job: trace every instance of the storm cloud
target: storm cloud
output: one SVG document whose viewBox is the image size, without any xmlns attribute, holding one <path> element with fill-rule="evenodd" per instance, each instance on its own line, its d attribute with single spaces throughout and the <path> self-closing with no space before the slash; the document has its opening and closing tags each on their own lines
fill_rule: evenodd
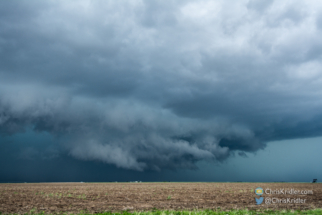
<svg viewBox="0 0 322 215">
<path fill-rule="evenodd" d="M 247 158 L 245 152 L 255 152 L 265 148 L 268 141 L 321 136 L 322 132 L 322 19 L 322 3 L 318 1 L 209 1 L 205 0 L 195 1 L 96 1 L 83 0 L 75 1 L 0 1 L 0 134 L 4 136 L 25 132 L 29 127 L 37 132 L 47 132 L 54 136 L 61 151 L 77 159 L 101 161 L 122 168 L 140 171 L 183 168 L 196 169 L 196 162 L 204 160 L 211 162 L 223 161 L 235 153 Z"/>
</svg>

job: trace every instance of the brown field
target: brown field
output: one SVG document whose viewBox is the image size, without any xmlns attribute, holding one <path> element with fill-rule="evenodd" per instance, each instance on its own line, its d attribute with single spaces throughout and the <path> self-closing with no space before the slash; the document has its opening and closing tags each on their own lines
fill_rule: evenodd
<svg viewBox="0 0 322 215">
<path fill-rule="evenodd" d="M 32 212 L 59 213 L 63 212 L 72 213 L 87 212 L 91 213 L 109 211 L 121 211 L 125 210 L 134 211 L 143 211 L 156 209 L 163 210 L 170 210 L 219 209 L 254 209 L 313 209 L 322 207 L 322 184 L 298 183 L 32 183 L 34 184 L 27 183 L 23 184 L 0 184 L 0 212 L 5 213 L 25 213 Z M 285 189 L 307 190 L 313 190 L 313 195 L 269 195 L 264 194 L 263 197 L 294 198 L 299 198 L 306 199 L 306 203 L 302 204 L 266 204 L 256 205 L 254 189 L 258 187 L 276 189 L 287 188 Z"/>
</svg>

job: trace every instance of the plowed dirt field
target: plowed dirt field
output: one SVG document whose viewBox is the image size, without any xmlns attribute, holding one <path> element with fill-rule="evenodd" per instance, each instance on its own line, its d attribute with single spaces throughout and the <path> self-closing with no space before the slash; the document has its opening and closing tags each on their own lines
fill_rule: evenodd
<svg viewBox="0 0 322 215">
<path fill-rule="evenodd" d="M 25 183 L 23 184 L 0 184 L 0 212 L 5 213 L 27 213 L 31 212 L 60 213 L 73 213 L 86 212 L 91 213 L 109 211 L 121 211 L 125 210 L 134 211 L 144 211 L 156 209 L 165 210 L 178 210 L 228 209 L 281 209 L 309 209 L 322 208 L 322 184 L 298 183 L 33 183 Z M 274 191 L 283 189 L 288 191 L 295 190 L 303 191 L 312 190 L 314 194 L 263 194 L 264 200 L 262 204 L 256 205 L 255 197 L 260 198 L 253 191 L 258 187 Z M 305 203 L 294 203 L 286 202 L 266 204 L 265 201 L 267 198 L 290 199 L 305 199 Z"/>
</svg>

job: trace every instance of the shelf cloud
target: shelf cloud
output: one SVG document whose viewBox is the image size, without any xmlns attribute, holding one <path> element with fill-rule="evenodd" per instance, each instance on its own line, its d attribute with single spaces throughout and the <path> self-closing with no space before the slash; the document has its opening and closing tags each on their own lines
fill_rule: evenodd
<svg viewBox="0 0 322 215">
<path fill-rule="evenodd" d="M 211 1 L 204 0 L 196 1 L 95 1 L 83 0 L 73 2 L 59 1 L 1 1 L 0 9 L 0 136 L 13 135 L 26 131 L 28 127 L 37 132 L 47 132 L 56 137 L 61 151 L 65 151 L 74 158 L 85 160 L 97 160 L 122 168 L 140 171 L 170 169 L 195 169 L 197 161 L 221 162 L 236 154 L 247 158 L 246 153 L 265 149 L 269 141 L 322 136 L 322 3 L 318 1 L 254 1 L 244 0 L 233 3 L 225 0 Z"/>
</svg>

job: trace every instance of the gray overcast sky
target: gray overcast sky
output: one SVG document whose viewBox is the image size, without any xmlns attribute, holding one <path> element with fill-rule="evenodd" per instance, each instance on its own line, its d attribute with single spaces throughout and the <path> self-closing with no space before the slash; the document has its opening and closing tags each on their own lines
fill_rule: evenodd
<svg viewBox="0 0 322 215">
<path fill-rule="evenodd" d="M 154 1 L 149 0 L 117 1 L 9 1 L 1 0 L 0 5 L 0 132 L 1 164 L 0 181 L 38 180 L 45 181 L 53 180 L 50 171 L 60 174 L 72 170 L 74 175 L 54 178 L 58 181 L 81 180 L 82 174 L 94 176 L 83 179 L 103 181 L 110 176 L 114 180 L 130 179 L 139 177 L 143 180 L 181 180 L 179 174 L 198 174 L 197 180 L 255 180 L 248 170 L 261 160 L 264 169 L 271 171 L 271 180 L 305 181 L 304 175 L 322 175 L 317 166 L 322 160 L 315 153 L 322 149 L 319 139 L 322 135 L 322 4 L 318 1 L 265 1 L 244 0 Z M 295 160 L 303 150 L 303 164 L 294 169 L 290 160 Z M 277 176 L 284 170 L 279 161 L 290 170 L 282 178 Z M 282 158 L 279 151 L 292 151 Z M 265 177 L 257 177 L 261 181 L 265 181 Z M 302 177 L 295 176 L 298 170 Z"/>
</svg>

